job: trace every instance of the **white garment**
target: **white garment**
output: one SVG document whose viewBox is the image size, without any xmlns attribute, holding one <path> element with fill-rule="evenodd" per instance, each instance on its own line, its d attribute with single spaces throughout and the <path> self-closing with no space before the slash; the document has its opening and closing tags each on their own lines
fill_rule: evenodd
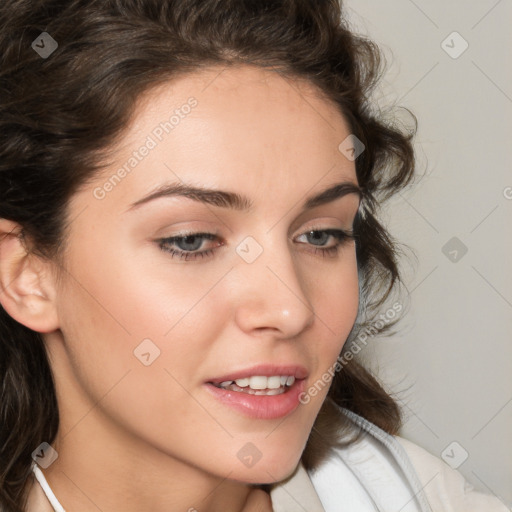
<svg viewBox="0 0 512 512">
<path fill-rule="evenodd" d="M 358 442 L 341 449 L 333 449 L 328 459 L 316 471 L 306 472 L 301 464 L 294 474 L 271 491 L 274 512 L 493 512 L 509 512 L 509 510 L 497 497 L 475 491 L 460 473 L 419 446 L 399 436 L 391 436 L 365 419 L 344 408 L 339 410 L 366 432 Z"/>
<path fill-rule="evenodd" d="M 289 478 L 275 485 L 270 492 L 274 512 L 509 512 L 508 508 L 496 497 L 475 491 L 460 473 L 441 460 L 417 445 L 398 436 L 391 436 L 365 419 L 344 408 L 339 409 L 365 432 L 360 440 L 345 448 L 332 449 L 330 455 L 315 471 L 307 472 L 301 462 Z M 34 485 L 30 494 L 27 512 L 66 512 L 50 488 L 41 470 L 33 463 L 34 474 L 40 485 Z"/>
</svg>

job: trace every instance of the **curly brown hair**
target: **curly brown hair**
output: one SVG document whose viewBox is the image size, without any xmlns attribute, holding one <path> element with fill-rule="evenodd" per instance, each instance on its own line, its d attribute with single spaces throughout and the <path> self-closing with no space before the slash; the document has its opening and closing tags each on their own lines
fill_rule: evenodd
<svg viewBox="0 0 512 512">
<path fill-rule="evenodd" d="M 364 196 L 354 227 L 357 238 L 356 251 L 362 293 L 358 317 L 347 342 L 370 323 L 400 281 L 397 244 L 376 218 L 381 203 L 411 182 L 415 168 L 412 141 L 417 125 L 407 130 L 377 110 L 370 97 L 383 72 L 382 55 L 374 43 L 351 30 L 338 0 L 2 0 L 0 12 L 0 217 L 19 223 L 32 250 L 43 257 L 57 260 L 62 256 L 69 222 L 67 207 L 70 197 L 85 183 L 97 175 L 110 149 L 121 137 L 132 116 L 138 98 L 152 88 L 187 73 L 216 64 L 230 66 L 243 63 L 275 70 L 284 77 L 305 79 L 319 88 L 340 109 L 354 135 L 365 145 L 365 150 L 356 160 L 356 174 Z M 0 306 L 0 503 L 3 510 L 22 511 L 27 497 L 27 480 L 31 471 L 31 453 L 42 441 L 53 442 L 59 428 L 59 414 L 52 373 L 41 335 L 16 322 Z M 346 407 L 394 435 L 402 425 L 399 405 L 363 365 L 353 359 L 336 374 L 301 458 L 307 469 L 315 467 L 335 441 L 344 420 L 336 406 Z M 37 54 L 30 45 L 44 31 L 58 41 L 58 47 L 47 59 Z"/>
</svg>

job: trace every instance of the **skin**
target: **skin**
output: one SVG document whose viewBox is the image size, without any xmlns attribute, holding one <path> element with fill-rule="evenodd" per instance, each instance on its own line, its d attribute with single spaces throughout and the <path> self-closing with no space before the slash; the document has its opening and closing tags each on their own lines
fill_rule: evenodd
<svg viewBox="0 0 512 512">
<path fill-rule="evenodd" d="M 316 241 L 303 235 L 313 228 L 350 230 L 359 204 L 359 196 L 351 193 L 330 203 L 300 212 L 304 199 L 344 180 L 357 185 L 355 166 L 337 148 L 350 132 L 342 114 L 310 84 L 284 78 L 277 73 L 248 66 L 227 68 L 213 67 L 160 86 L 142 97 L 130 126 L 119 142 L 111 166 L 72 197 L 69 206 L 70 227 L 63 267 L 26 254 L 15 236 L 2 236 L 0 273 L 2 305 L 12 317 L 43 335 L 55 377 L 61 424 L 53 446 L 60 456 L 44 473 L 61 504 L 76 512 L 93 510 L 114 511 L 267 511 L 272 510 L 269 496 L 256 486 L 285 479 L 296 468 L 328 386 L 284 419 L 252 419 L 220 403 L 205 390 L 205 380 L 260 363 L 300 363 L 308 369 L 306 388 L 315 383 L 335 362 L 357 315 L 358 283 L 354 241 L 344 241 L 334 257 L 313 253 L 319 247 L 337 244 L 332 236 Z M 246 194 L 254 202 L 252 211 L 242 212 L 204 204 L 183 197 L 161 198 L 127 212 L 128 207 L 163 183 L 180 181 Z M 194 95 L 198 105 L 119 183 L 100 200 L 93 193 L 142 146 L 152 130 Z M 213 249 L 213 255 L 186 261 L 161 250 L 157 239 L 179 235 L 183 230 L 218 233 L 219 240 L 205 240 L 198 250 Z M 147 337 L 160 349 L 160 356 L 145 367 L 132 351 Z M 247 264 L 234 249 L 249 235 L 264 249 L 255 261 Z M 263 457 L 249 469 L 238 459 L 237 452 L 250 441 Z M 0 219 L 0 235 L 16 234 L 18 225 Z"/>
</svg>

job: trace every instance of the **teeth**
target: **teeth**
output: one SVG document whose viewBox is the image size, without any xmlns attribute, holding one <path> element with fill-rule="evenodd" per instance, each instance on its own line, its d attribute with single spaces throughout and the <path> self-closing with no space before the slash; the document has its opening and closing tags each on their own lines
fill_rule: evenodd
<svg viewBox="0 0 512 512">
<path fill-rule="evenodd" d="M 267 388 L 270 389 L 276 389 L 280 387 L 281 386 L 280 377 L 281 376 L 272 376 L 267 378 Z"/>
<path fill-rule="evenodd" d="M 223 388 L 228 388 L 233 384 L 240 388 L 248 388 L 256 391 L 267 390 L 278 390 L 282 387 L 287 386 L 289 387 L 293 385 L 295 381 L 295 377 L 291 376 L 273 376 L 269 377 L 265 376 L 250 376 L 252 377 L 238 379 L 234 381 L 225 381 L 219 384 Z M 268 394 L 278 394 L 269 392 Z"/>
<path fill-rule="evenodd" d="M 252 389 L 258 390 L 262 390 L 267 388 L 267 377 L 263 376 L 251 376 L 249 380 L 249 387 Z"/>
</svg>

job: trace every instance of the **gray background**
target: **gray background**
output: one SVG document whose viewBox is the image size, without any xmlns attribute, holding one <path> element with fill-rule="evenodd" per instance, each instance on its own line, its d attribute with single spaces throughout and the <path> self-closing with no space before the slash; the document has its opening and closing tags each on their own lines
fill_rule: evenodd
<svg viewBox="0 0 512 512">
<path fill-rule="evenodd" d="M 416 145 L 421 180 L 389 202 L 382 214 L 393 235 L 415 252 L 408 251 L 402 265 L 409 294 L 404 299 L 408 309 L 396 335 L 372 339 L 362 356 L 401 402 L 406 417 L 402 435 L 456 467 L 477 489 L 496 495 L 510 507 L 512 503 L 512 291 L 511 251 L 512 177 L 511 169 L 512 103 L 511 33 L 512 1 L 502 0 L 468 1 L 357 0 L 346 2 L 346 12 L 353 28 L 379 43 L 388 61 L 388 71 L 376 96 L 380 104 L 398 103 L 411 109 L 420 121 Z"/>
</svg>

